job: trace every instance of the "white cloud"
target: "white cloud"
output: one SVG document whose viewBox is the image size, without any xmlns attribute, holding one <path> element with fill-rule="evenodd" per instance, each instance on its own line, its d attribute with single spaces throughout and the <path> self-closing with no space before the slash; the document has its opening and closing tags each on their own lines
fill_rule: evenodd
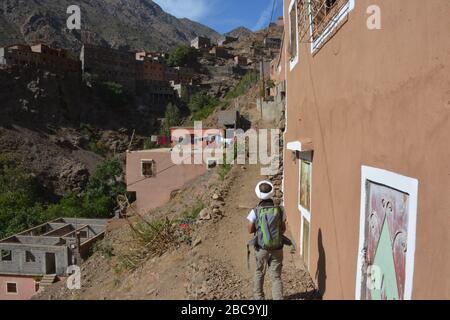
<svg viewBox="0 0 450 320">
<path fill-rule="evenodd" d="M 273 3 L 272 1 L 268 1 L 268 5 L 262 12 L 257 22 L 253 28 L 253 31 L 258 31 L 262 29 L 267 27 L 272 17 L 272 13 Z M 278 6 L 279 6 L 280 2 L 278 0 L 275 6 L 275 11 Z"/>
<path fill-rule="evenodd" d="M 192 20 L 198 21 L 207 16 L 212 10 L 212 2 L 214 1 L 208 0 L 153 0 L 163 8 L 163 10 L 179 18 L 188 18 Z"/>
</svg>

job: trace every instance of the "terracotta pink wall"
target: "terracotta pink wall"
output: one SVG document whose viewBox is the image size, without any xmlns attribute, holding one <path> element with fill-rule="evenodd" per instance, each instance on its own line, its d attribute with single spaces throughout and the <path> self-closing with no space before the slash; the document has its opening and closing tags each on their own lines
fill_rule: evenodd
<svg viewBox="0 0 450 320">
<path fill-rule="evenodd" d="M 35 288 L 35 281 L 33 277 L 8 276 L 0 275 L 0 300 L 29 300 L 36 293 Z M 7 294 L 7 282 L 15 283 L 17 284 L 17 288 L 18 294 Z"/>
<path fill-rule="evenodd" d="M 173 191 L 180 189 L 188 183 L 206 172 L 207 168 L 206 164 L 198 165 L 174 165 L 171 159 L 171 155 L 170 151 L 156 151 L 145 151 L 131 152 L 127 153 L 126 170 L 126 178 L 128 191 L 135 192 L 137 197 L 136 206 L 140 214 L 144 214 L 150 210 L 161 206 L 168 202 Z M 156 176 L 151 178 L 142 177 L 141 166 L 141 160 L 153 160 L 156 164 Z"/>
<path fill-rule="evenodd" d="M 310 43 L 301 43 L 299 61 L 292 71 L 287 70 L 287 106 L 288 124 L 285 142 L 295 141 L 302 137 L 313 138 L 314 156 L 312 174 L 312 204 L 310 262 L 310 272 L 314 278 L 319 267 L 318 233 L 322 232 L 324 261 L 322 288 L 327 299 L 355 299 L 355 294 L 360 215 L 361 169 L 363 165 L 379 168 L 417 179 L 419 184 L 413 299 L 450 298 L 450 278 L 442 272 L 450 269 L 450 253 L 448 249 L 450 224 L 450 150 L 449 146 L 450 128 L 450 36 L 450 2 L 446 0 L 421 1 L 357 0 L 355 9 L 350 12 L 348 21 L 313 57 Z M 290 151 L 285 152 L 285 202 L 289 224 L 298 245 L 300 237 L 300 214 L 298 210 L 298 162 L 293 162 Z M 382 15 L 382 30 L 371 31 L 366 26 L 368 15 L 366 11 L 369 5 L 379 5 Z M 284 0 L 286 18 L 290 1 Z M 289 22 L 287 18 L 284 25 L 287 31 Z"/>
</svg>

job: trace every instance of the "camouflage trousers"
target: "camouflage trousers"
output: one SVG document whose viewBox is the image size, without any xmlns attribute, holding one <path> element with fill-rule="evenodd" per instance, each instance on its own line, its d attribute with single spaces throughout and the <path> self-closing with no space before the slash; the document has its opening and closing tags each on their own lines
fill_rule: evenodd
<svg viewBox="0 0 450 320">
<path fill-rule="evenodd" d="M 256 263 L 256 269 L 254 287 L 254 300 L 265 300 L 264 287 L 264 282 L 266 271 L 268 270 L 271 279 L 272 285 L 272 296 L 274 300 L 283 300 L 283 285 L 281 277 L 282 271 L 283 254 L 283 250 L 268 251 L 261 249 L 255 249 Z"/>
</svg>

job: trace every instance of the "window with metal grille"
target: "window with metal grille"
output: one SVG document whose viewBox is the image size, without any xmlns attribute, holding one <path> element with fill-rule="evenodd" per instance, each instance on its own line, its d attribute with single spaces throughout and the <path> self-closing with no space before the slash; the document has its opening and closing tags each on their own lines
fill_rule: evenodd
<svg viewBox="0 0 450 320">
<path fill-rule="evenodd" d="M 349 0 L 311 0 L 311 12 L 313 32 L 312 36 L 314 41 L 320 36 L 330 23 L 333 19 L 346 4 L 348 4 Z"/>
</svg>

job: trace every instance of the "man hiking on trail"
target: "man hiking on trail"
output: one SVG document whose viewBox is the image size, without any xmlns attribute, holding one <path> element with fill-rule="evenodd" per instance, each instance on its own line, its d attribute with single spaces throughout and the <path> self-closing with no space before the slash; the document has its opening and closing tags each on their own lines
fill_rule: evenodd
<svg viewBox="0 0 450 320">
<path fill-rule="evenodd" d="M 286 230 L 286 218 L 283 209 L 275 205 L 272 199 L 274 192 L 274 187 L 270 181 L 261 181 L 256 187 L 255 191 L 257 196 L 261 201 L 256 208 L 251 211 L 247 218 L 249 222 L 248 229 L 249 233 L 256 235 L 248 244 L 255 246 L 256 268 L 254 290 L 254 300 L 265 300 L 264 289 L 264 279 L 267 268 L 268 269 L 272 284 L 272 295 L 274 300 L 283 300 L 283 286 L 281 277 L 283 258 L 283 246 L 287 239 L 283 236 Z"/>
</svg>

